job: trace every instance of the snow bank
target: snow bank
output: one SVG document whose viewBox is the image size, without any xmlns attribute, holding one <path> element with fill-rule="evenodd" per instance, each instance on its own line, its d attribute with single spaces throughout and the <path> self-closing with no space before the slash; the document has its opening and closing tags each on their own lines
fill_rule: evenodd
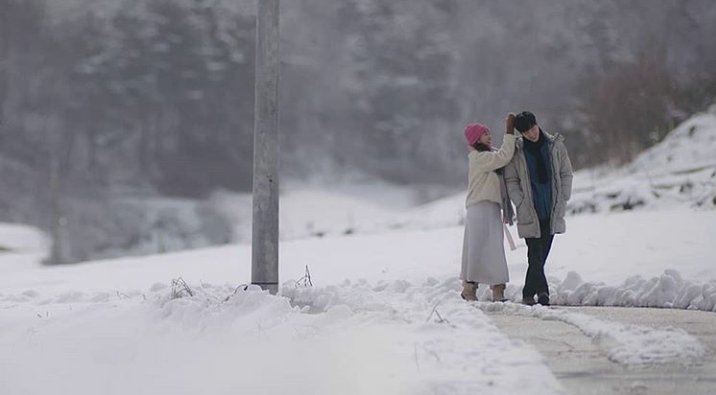
<svg viewBox="0 0 716 395">
<path fill-rule="evenodd" d="M 700 282 L 684 280 L 677 270 L 666 270 L 661 276 L 648 278 L 639 275 L 629 277 L 621 283 L 613 284 L 586 281 L 575 271 L 569 271 L 564 279 L 553 276 L 548 276 L 550 287 L 550 297 L 552 305 L 567 306 L 597 306 L 630 307 L 671 308 L 716 312 L 716 280 L 710 280 L 706 282 Z M 505 293 L 511 300 L 520 301 L 522 284 L 509 284 Z M 489 300 L 490 296 L 488 288 L 484 287 L 478 291 L 481 300 Z"/>
<path fill-rule="evenodd" d="M 0 344 L 0 368 L 0 386 L 6 394 L 26 393 L 121 394 L 135 393 L 214 394 L 258 393 L 267 394 L 471 394 L 531 394 L 536 389 L 545 394 L 565 394 L 537 352 L 520 342 L 513 342 L 492 325 L 483 313 L 458 299 L 453 284 L 431 280 L 422 286 L 400 281 L 371 286 L 366 282 L 316 289 L 283 288 L 290 297 L 273 296 L 252 288 L 189 283 L 187 287 L 156 283 L 148 291 L 136 294 L 79 294 L 57 297 L 47 304 L 37 295 L 25 295 L 29 300 L 5 310 Z"/>
<path fill-rule="evenodd" d="M 494 393 L 532 393 L 535 388 L 552 393 L 561 393 L 562 389 L 555 383 L 551 374 L 545 374 L 539 366 L 542 362 L 540 356 L 520 342 L 512 342 L 490 322 L 487 316 L 459 298 L 459 283 L 453 278 L 441 280 L 431 277 L 420 283 L 402 280 L 373 282 L 361 280 L 355 282 L 345 281 L 339 285 L 316 288 L 303 288 L 287 282 L 282 288 L 281 294 L 289 298 L 294 305 L 301 306 L 305 311 L 322 312 L 337 309 L 349 310 L 357 314 L 369 312 L 381 312 L 381 320 L 389 319 L 400 322 L 412 329 L 407 336 L 416 331 L 430 338 L 426 343 L 416 345 L 414 355 L 420 368 L 422 380 L 436 380 L 430 387 L 436 393 L 468 393 L 475 391 Z M 529 385 L 532 380 L 538 381 Z"/>
<path fill-rule="evenodd" d="M 562 282 L 551 279 L 551 287 L 552 299 L 555 304 L 574 306 L 610 306 L 673 308 L 708 311 L 716 312 L 716 281 L 712 280 L 705 283 L 700 283 L 682 279 L 681 275 L 676 270 L 667 270 L 660 276 L 646 279 L 641 276 L 631 276 L 620 285 L 607 285 L 603 283 L 585 282 L 577 272 L 569 272 Z"/>
<path fill-rule="evenodd" d="M 327 311 L 338 306 L 345 306 L 352 311 L 380 311 L 408 322 L 428 322 L 445 323 L 455 326 L 468 322 L 476 328 L 484 328 L 485 323 L 473 318 L 474 312 L 468 311 L 473 307 L 488 311 L 505 311 L 512 314 L 527 315 L 546 320 L 558 320 L 574 326 L 598 343 L 605 347 L 610 360 L 629 366 L 676 363 L 690 365 L 700 362 L 708 351 L 698 340 L 682 330 L 671 328 L 654 328 L 603 321 L 587 315 L 553 308 L 531 307 L 513 303 L 465 303 L 458 296 L 460 281 L 456 278 L 440 280 L 429 278 L 421 286 L 405 281 L 381 282 L 374 284 L 364 281 L 353 283 L 346 281 L 340 287 L 310 288 L 297 288 L 291 284 L 284 285 L 281 293 L 292 299 L 293 303 L 311 311 Z M 489 350 L 502 352 L 506 348 L 498 340 L 482 338 L 481 342 L 489 341 Z M 434 306 L 429 315 L 425 317 L 426 309 L 416 310 L 410 308 L 418 300 L 422 306 Z M 484 290 L 481 299 L 489 300 Z"/>
</svg>

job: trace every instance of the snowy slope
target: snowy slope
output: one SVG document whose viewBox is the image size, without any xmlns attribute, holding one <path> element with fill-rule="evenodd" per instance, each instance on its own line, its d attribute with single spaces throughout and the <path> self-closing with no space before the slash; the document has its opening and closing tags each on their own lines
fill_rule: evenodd
<svg viewBox="0 0 716 395">
<path fill-rule="evenodd" d="M 589 169 L 575 173 L 573 197 L 568 208 L 572 213 L 630 210 L 636 208 L 657 209 L 679 207 L 686 207 L 716 209 L 716 105 L 710 112 L 694 116 L 674 129 L 663 141 L 639 155 L 633 162 L 621 169 Z"/>
<path fill-rule="evenodd" d="M 670 132 L 662 142 L 646 150 L 628 165 L 617 169 L 602 167 L 577 171 L 574 176 L 572 197 L 568 204 L 568 215 L 601 212 L 618 212 L 639 209 L 653 210 L 687 208 L 704 209 L 716 209 L 716 105 L 706 113 L 695 115 Z M 415 229 L 447 226 L 462 223 L 465 214 L 462 208 L 465 193 L 459 193 L 410 210 L 398 216 L 391 226 Z"/>
<path fill-rule="evenodd" d="M 716 105 L 706 113 L 697 114 L 677 127 L 660 143 L 646 150 L 628 165 L 617 169 L 602 167 L 577 171 L 574 176 L 572 197 L 568 204 L 568 215 L 584 213 L 628 211 L 638 209 L 656 210 L 685 208 L 706 209 L 716 209 Z M 390 226 L 394 227 L 416 229 L 440 227 L 461 224 L 464 219 L 463 205 L 465 194 L 460 192 L 399 214 Z"/>
</svg>

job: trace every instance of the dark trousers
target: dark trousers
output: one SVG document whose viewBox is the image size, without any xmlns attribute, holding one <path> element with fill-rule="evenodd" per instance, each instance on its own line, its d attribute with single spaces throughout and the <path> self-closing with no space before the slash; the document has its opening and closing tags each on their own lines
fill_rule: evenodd
<svg viewBox="0 0 716 395">
<path fill-rule="evenodd" d="M 542 293 L 549 293 L 548 285 L 544 271 L 544 267 L 551 247 L 554 236 L 550 231 L 550 219 L 540 221 L 541 238 L 525 238 L 528 249 L 528 266 L 523 293 L 523 298 L 531 298 Z"/>
</svg>

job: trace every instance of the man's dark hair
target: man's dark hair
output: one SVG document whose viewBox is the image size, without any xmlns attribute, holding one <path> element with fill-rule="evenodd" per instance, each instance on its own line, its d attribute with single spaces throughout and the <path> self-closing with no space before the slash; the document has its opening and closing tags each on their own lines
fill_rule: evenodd
<svg viewBox="0 0 716 395">
<path fill-rule="evenodd" d="M 514 122 L 514 126 L 520 133 L 524 133 L 533 127 L 537 123 L 536 118 L 534 114 L 528 111 L 524 111 L 516 115 Z"/>
</svg>

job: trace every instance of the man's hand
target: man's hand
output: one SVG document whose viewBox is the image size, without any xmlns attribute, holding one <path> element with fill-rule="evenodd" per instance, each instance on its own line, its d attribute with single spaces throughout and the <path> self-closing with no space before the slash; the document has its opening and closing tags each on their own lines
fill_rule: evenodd
<svg viewBox="0 0 716 395">
<path fill-rule="evenodd" d="M 515 114 L 513 113 L 509 113 L 506 118 L 505 120 L 506 124 L 506 134 L 514 134 L 514 128 Z"/>
</svg>

